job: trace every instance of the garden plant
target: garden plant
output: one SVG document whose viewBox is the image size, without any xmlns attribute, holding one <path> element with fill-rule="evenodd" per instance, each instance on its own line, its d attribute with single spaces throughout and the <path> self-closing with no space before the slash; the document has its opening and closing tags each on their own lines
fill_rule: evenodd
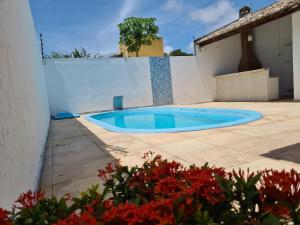
<svg viewBox="0 0 300 225">
<path fill-rule="evenodd" d="M 11 211 L 0 209 L 0 225 L 25 224 L 88 225 L 176 225 L 263 225 L 300 224 L 300 174 L 294 170 L 284 171 L 266 170 L 254 173 L 240 170 L 228 172 L 223 168 L 205 165 L 201 167 L 191 166 L 187 168 L 178 162 L 165 160 L 160 156 L 150 152 L 145 154 L 143 165 L 130 168 L 119 163 L 109 164 L 103 169 L 99 170 L 99 177 L 103 180 L 104 184 L 100 191 L 98 185 L 93 186 L 76 198 L 71 198 L 69 194 L 59 199 L 55 197 L 46 198 L 43 192 L 28 192 L 21 194 L 14 204 Z"/>
</svg>

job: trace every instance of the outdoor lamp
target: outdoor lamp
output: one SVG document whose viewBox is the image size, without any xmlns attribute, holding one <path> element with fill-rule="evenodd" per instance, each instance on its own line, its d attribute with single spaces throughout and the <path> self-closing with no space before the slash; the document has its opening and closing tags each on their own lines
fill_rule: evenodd
<svg viewBox="0 0 300 225">
<path fill-rule="evenodd" d="M 250 43 L 253 39 L 253 38 L 252 34 L 249 34 L 247 38 Z"/>
</svg>

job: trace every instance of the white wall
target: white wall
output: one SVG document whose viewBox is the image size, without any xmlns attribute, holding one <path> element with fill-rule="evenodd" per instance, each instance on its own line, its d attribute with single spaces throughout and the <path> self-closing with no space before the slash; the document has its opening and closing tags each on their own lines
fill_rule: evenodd
<svg viewBox="0 0 300 225">
<path fill-rule="evenodd" d="M 51 115 L 54 115 L 59 112 L 64 112 L 66 111 L 80 113 L 113 109 L 113 96 L 124 96 L 124 108 L 148 106 L 152 106 L 153 102 L 150 71 L 149 58 L 145 57 L 143 58 L 129 58 L 126 62 L 123 58 L 89 59 L 48 59 L 45 66 Z M 214 99 L 215 95 L 215 79 L 207 74 L 206 66 L 199 64 L 194 56 L 188 57 L 171 57 L 170 60 L 173 95 L 174 104 L 189 104 L 210 101 Z"/>
<path fill-rule="evenodd" d="M 124 96 L 124 108 L 148 106 L 153 105 L 149 57 L 136 58 L 132 57 L 126 61 L 122 58 L 90 59 L 47 59 L 45 67 L 51 116 L 59 112 L 70 112 L 81 113 L 113 109 L 113 96 Z M 213 75 L 237 72 L 241 53 L 239 34 L 221 41 L 205 46 L 204 51 L 197 50 L 197 55 L 188 57 L 170 57 L 171 74 L 173 94 L 173 99 L 175 104 L 188 104 L 211 101 L 215 100 L 216 94 L 216 81 Z"/>
<path fill-rule="evenodd" d="M 289 15 L 279 19 L 257 27 L 254 29 L 255 37 L 255 43 L 257 56 L 262 64 L 263 68 L 270 68 L 270 75 L 279 77 L 279 81 L 280 95 L 284 96 L 288 96 L 293 94 L 292 90 L 293 88 L 293 73 L 292 50 L 292 30 L 291 15 Z"/>
<path fill-rule="evenodd" d="M 53 115 L 57 113 L 66 111 L 79 113 L 113 109 L 113 96 L 124 96 L 124 108 L 153 105 L 149 62 L 149 58 L 128 58 L 126 62 L 123 58 L 97 59 L 50 59 L 46 61 L 45 69 L 46 73 L 51 114 Z"/>
<path fill-rule="evenodd" d="M 292 14 L 292 18 L 293 40 L 293 61 L 294 79 L 294 99 L 296 100 L 300 100 L 300 12 L 299 12 Z"/>
<path fill-rule="evenodd" d="M 1 0 L 0 3 L 0 129 L 0 188 L 1 192 L 0 197 L 0 207 L 11 207 L 13 202 L 21 192 L 36 188 L 44 145 L 46 141 L 49 122 L 49 112 L 46 88 L 40 53 L 28 2 L 24 0 Z"/>
<path fill-rule="evenodd" d="M 222 75 L 224 76 L 216 76 L 217 92 L 217 100 L 220 101 L 267 101 L 275 99 L 278 99 L 279 95 L 278 78 L 276 77 L 269 77 L 269 69 L 257 69 L 259 70 L 254 70 L 237 73 Z"/>
<path fill-rule="evenodd" d="M 214 93 L 211 92 L 214 88 L 214 81 L 201 72 L 205 68 L 200 68 L 197 62 L 196 57 L 192 56 L 178 56 L 176 57 L 170 57 L 171 72 L 172 78 L 173 98 L 174 104 L 190 104 L 209 101 L 213 100 Z"/>
<path fill-rule="evenodd" d="M 197 47 L 196 57 L 197 63 L 199 70 L 199 74 L 204 85 L 204 91 L 206 92 L 207 100 L 214 100 L 216 97 L 216 82 L 214 76 L 217 75 L 232 73 L 237 72 L 241 56 L 241 52 L 240 35 L 238 34 L 211 44 L 207 45 L 202 48 Z"/>
</svg>

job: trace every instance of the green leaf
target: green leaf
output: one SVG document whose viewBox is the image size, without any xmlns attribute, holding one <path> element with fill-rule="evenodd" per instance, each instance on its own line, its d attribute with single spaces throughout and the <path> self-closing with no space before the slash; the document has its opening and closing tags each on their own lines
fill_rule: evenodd
<svg viewBox="0 0 300 225">
<path fill-rule="evenodd" d="M 280 220 L 275 216 L 271 214 L 268 214 L 263 220 L 263 222 L 262 220 L 263 225 L 281 225 Z"/>
</svg>

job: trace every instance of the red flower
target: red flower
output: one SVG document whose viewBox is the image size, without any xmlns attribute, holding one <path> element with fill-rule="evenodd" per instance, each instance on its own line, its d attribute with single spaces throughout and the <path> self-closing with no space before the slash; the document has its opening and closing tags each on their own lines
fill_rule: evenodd
<svg viewBox="0 0 300 225">
<path fill-rule="evenodd" d="M 12 225 L 12 222 L 9 217 L 9 212 L 1 208 L 0 209 L 0 225 Z"/>
<path fill-rule="evenodd" d="M 289 217 L 289 210 L 287 207 L 288 205 L 294 210 L 299 206 L 300 202 L 300 174 L 296 172 L 293 168 L 290 172 L 269 170 L 262 173 L 262 178 L 260 190 L 260 197 L 263 204 L 263 208 L 267 211 L 269 211 L 278 216 L 285 218 Z"/>
<path fill-rule="evenodd" d="M 193 196 L 200 200 L 204 200 L 208 203 L 212 205 L 218 204 L 219 203 L 224 200 L 225 197 L 223 192 L 218 183 L 218 182 L 215 177 L 215 174 L 221 175 L 225 174 L 222 169 L 216 168 L 210 169 L 212 168 L 192 168 L 186 171 L 185 172 L 185 177 L 189 185 L 183 192 L 184 194 L 188 195 Z"/>
<path fill-rule="evenodd" d="M 116 172 L 119 167 L 120 169 L 120 160 L 116 160 L 115 163 L 108 163 L 106 167 L 103 169 L 98 170 L 98 177 L 100 177 L 104 182 L 108 182 L 107 181 L 112 179 L 111 175 L 115 172 Z"/>
<path fill-rule="evenodd" d="M 45 197 L 45 192 L 39 192 L 41 191 L 36 192 L 32 192 L 30 189 L 28 192 L 21 194 L 17 200 L 14 202 L 19 204 L 19 206 L 14 205 L 14 207 L 19 208 L 33 208 L 39 201 L 44 199 Z"/>
<path fill-rule="evenodd" d="M 97 220 L 94 216 L 87 212 L 81 213 L 83 214 L 78 215 L 74 213 L 73 213 L 65 219 L 64 220 L 60 220 L 54 225 L 98 225 Z"/>
<path fill-rule="evenodd" d="M 150 225 L 157 225 L 175 224 L 175 218 L 173 212 L 173 200 L 158 200 L 156 201 L 152 201 L 139 207 L 135 205 L 130 203 L 120 204 L 117 206 L 112 208 L 108 211 L 104 213 L 101 221 L 105 224 L 110 225 L 120 224 L 125 225 L 141 225 L 145 224 Z"/>
<path fill-rule="evenodd" d="M 160 180 L 158 182 L 154 188 L 154 193 L 159 196 L 164 197 L 176 198 L 179 197 L 181 191 L 185 188 L 185 184 L 181 181 L 178 180 L 174 177 L 170 177 L 172 176 L 168 177 L 167 177 Z"/>
<path fill-rule="evenodd" d="M 110 200 L 107 200 L 103 201 L 103 207 L 107 210 L 109 210 L 112 206 L 113 208 L 113 204 L 112 200 L 108 199 Z"/>
</svg>

